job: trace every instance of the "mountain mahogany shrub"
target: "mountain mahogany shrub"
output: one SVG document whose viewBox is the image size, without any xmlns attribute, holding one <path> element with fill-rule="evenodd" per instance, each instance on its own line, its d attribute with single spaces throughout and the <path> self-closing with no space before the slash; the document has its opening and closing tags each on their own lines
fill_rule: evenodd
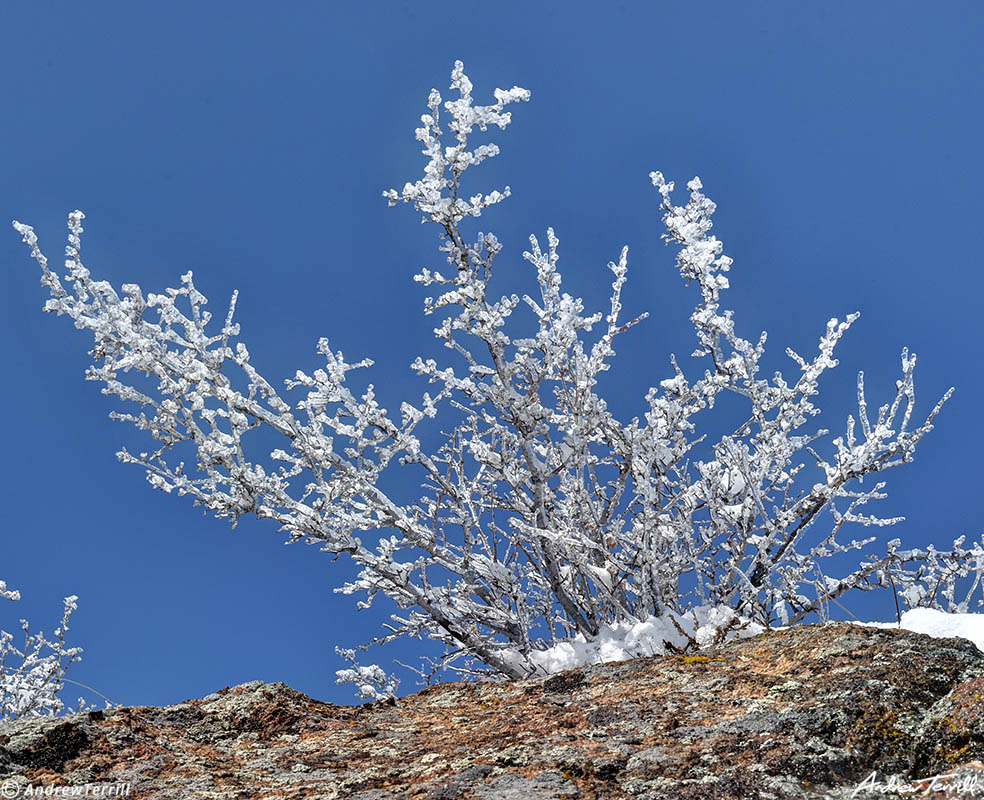
<svg viewBox="0 0 984 800">
<path fill-rule="evenodd" d="M 64 609 L 62 621 L 49 640 L 43 633 L 31 635 L 29 621 L 19 620 L 25 642 L 20 650 L 14 643 L 15 635 L 0 630 L 0 719 L 4 720 L 31 716 L 55 715 L 67 709 L 58 696 L 64 687 L 66 673 L 71 664 L 81 660 L 81 647 L 67 647 L 64 638 L 70 615 L 76 609 L 77 596 L 64 598 Z M 20 600 L 20 591 L 8 589 L 4 581 L 0 581 L 0 597 L 13 601 Z M 85 709 L 86 703 L 80 698 L 77 707 L 68 712 Z"/>
<path fill-rule="evenodd" d="M 446 647 L 430 667 L 516 678 L 544 670 L 544 652 L 574 642 L 589 644 L 652 619 L 670 620 L 686 646 L 716 640 L 743 627 L 827 617 L 829 603 L 850 589 L 893 588 L 907 605 L 966 611 L 982 583 L 984 547 L 957 539 L 951 551 L 900 549 L 897 538 L 846 575 L 830 576 L 824 560 L 872 543 L 838 538 L 846 524 L 889 525 L 900 520 L 861 513 L 868 501 L 883 498 L 883 482 L 862 484 L 862 478 L 910 461 L 949 392 L 920 424 L 912 424 L 915 356 L 903 349 L 896 396 L 871 418 L 859 373 L 857 418 L 848 416 L 845 433 L 822 447 L 817 442 L 829 432 L 807 429 L 822 373 L 835 366 L 834 347 L 859 315 L 830 320 L 811 360 L 787 349 L 796 366 L 794 378 L 759 376 L 766 334 L 753 343 L 737 335 L 732 311 L 720 307 L 732 262 L 710 231 L 714 206 L 695 177 L 684 206 L 673 205 L 673 183 L 652 172 L 668 243 L 677 247 L 676 269 L 701 295 L 691 318 L 697 335 L 697 368 L 689 373 L 671 356 L 672 374 L 647 391 L 643 417 L 619 422 L 595 391 L 597 377 L 610 365 L 615 339 L 644 318 L 622 321 L 620 298 L 627 274 L 627 249 L 610 265 L 612 293 L 606 310 L 586 313 L 583 301 L 561 291 L 557 237 L 548 229 L 544 248 L 534 236 L 525 257 L 534 270 L 538 296 L 489 296 L 489 284 L 501 245 L 491 232 L 465 238 L 464 223 L 509 196 L 509 188 L 466 196 L 460 189 L 463 173 L 500 152 L 494 142 L 469 147 L 472 131 L 511 123 L 507 106 L 530 99 L 525 89 L 494 90 L 494 104 L 477 105 L 460 61 L 450 77 L 458 98 L 446 102 L 432 89 L 416 135 L 427 161 L 422 179 L 383 194 L 391 204 L 408 203 L 436 226 L 448 273 L 423 269 L 414 279 L 435 293 L 424 300 L 424 313 L 439 318 L 434 335 L 452 352 L 448 363 L 417 357 L 411 368 L 436 388 L 394 415 L 379 406 L 371 384 L 359 395 L 349 388 L 349 373 L 372 362 L 349 363 L 323 339 L 317 345 L 326 365 L 310 374 L 299 371 L 279 390 L 255 370 L 234 322 L 235 292 L 221 328 L 214 328 L 189 271 L 178 288 L 145 295 L 135 283 L 116 289 L 91 277 L 80 258 L 81 211 L 70 213 L 65 282 L 48 266 L 30 226 L 13 223 L 36 259 L 51 295 L 44 310 L 66 315 L 95 336 L 94 362 L 85 375 L 137 409 L 110 415 L 147 431 L 160 445 L 150 452 L 119 452 L 120 460 L 142 466 L 153 487 L 186 496 L 234 524 L 243 513 L 274 520 L 291 541 L 310 540 L 356 561 L 359 576 L 336 591 L 362 595 L 361 609 L 382 592 L 400 609 L 375 644 L 406 635 L 431 637 Z M 726 391 L 743 397 L 749 409 L 732 432 L 713 445 L 711 460 L 695 460 L 696 417 Z M 415 469 L 423 480 L 417 500 L 398 499 L 380 487 L 386 469 Z M 393 693 L 395 684 L 375 667 L 360 667 L 344 652 L 355 668 L 339 672 L 368 695 Z M 256 428 L 270 428 L 284 438 L 262 463 L 246 456 L 245 444 Z M 423 452 L 415 430 L 439 416 L 445 439 L 434 452 Z M 513 334 L 511 316 L 524 303 L 536 319 L 531 329 Z M 196 450 L 197 471 L 176 463 L 172 449 L 185 442 Z M 820 479 L 812 482 L 801 458 Z"/>
</svg>

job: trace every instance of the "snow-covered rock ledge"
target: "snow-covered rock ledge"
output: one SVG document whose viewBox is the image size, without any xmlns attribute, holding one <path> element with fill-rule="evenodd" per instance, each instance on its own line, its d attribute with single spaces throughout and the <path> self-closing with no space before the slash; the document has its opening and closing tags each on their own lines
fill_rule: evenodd
<svg viewBox="0 0 984 800">
<path fill-rule="evenodd" d="M 597 638 L 590 642 L 579 636 L 544 650 L 534 652 L 531 658 L 545 675 L 600 663 L 608 663 L 646 656 L 675 654 L 694 644 L 705 648 L 724 639 L 749 638 L 765 632 L 763 626 L 737 616 L 730 607 L 696 607 L 686 613 L 669 612 L 659 617 L 653 616 L 643 621 L 602 626 Z M 916 608 L 903 613 L 899 622 L 854 622 L 859 625 L 889 629 L 902 629 L 939 638 L 961 637 L 967 639 L 984 652 L 984 614 L 950 613 L 928 608 Z M 786 630 L 784 626 L 772 630 Z"/>
<path fill-rule="evenodd" d="M 971 641 L 984 653 L 984 614 L 960 613 L 946 613 L 940 610 L 925 608 L 915 608 L 902 613 L 900 620 L 896 622 L 865 622 L 856 624 L 889 629 L 901 629 L 929 635 L 938 638 L 960 637 Z"/>
</svg>

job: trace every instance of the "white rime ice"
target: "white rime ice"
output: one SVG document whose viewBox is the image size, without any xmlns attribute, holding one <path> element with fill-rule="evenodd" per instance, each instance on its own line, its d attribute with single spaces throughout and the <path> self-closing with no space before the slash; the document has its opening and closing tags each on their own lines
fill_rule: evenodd
<svg viewBox="0 0 984 800">
<path fill-rule="evenodd" d="M 433 293 L 423 301 L 448 358 L 417 358 L 410 367 L 434 388 L 391 414 L 379 405 L 372 385 L 350 389 L 350 374 L 372 362 L 350 363 L 323 338 L 316 347 L 326 363 L 310 375 L 299 370 L 280 389 L 257 372 L 233 320 L 236 296 L 217 327 L 188 271 L 178 288 L 145 295 L 133 282 L 118 289 L 92 277 L 80 258 L 83 213 L 70 213 L 64 279 L 49 266 L 29 225 L 14 223 L 39 265 L 50 296 L 45 307 L 93 334 L 95 343 L 88 375 L 131 408 L 111 415 L 148 432 L 158 444 L 144 453 L 119 452 L 120 460 L 143 467 L 153 487 L 182 495 L 233 523 L 244 513 L 275 521 L 290 541 L 307 540 L 355 561 L 359 575 L 336 590 L 361 596 L 360 608 L 384 594 L 397 609 L 375 644 L 403 636 L 427 637 L 443 645 L 443 654 L 420 666 L 426 677 L 442 669 L 493 677 L 525 677 L 593 659 L 695 647 L 736 634 L 828 616 L 829 605 L 849 590 L 891 589 L 905 606 L 963 612 L 983 602 L 984 544 L 955 540 L 951 550 L 903 549 L 895 538 L 882 555 L 866 555 L 846 574 L 830 572 L 831 556 L 867 547 L 875 538 L 844 540 L 846 525 L 884 526 L 900 520 L 862 513 L 868 501 L 883 499 L 884 483 L 862 479 L 910 461 L 949 392 L 921 423 L 913 422 L 915 357 L 903 348 L 895 395 L 871 416 L 862 375 L 857 376 L 857 412 L 836 439 L 807 423 L 820 411 L 814 403 L 823 372 L 836 366 L 834 348 L 859 315 L 830 319 L 811 358 L 787 349 L 794 375 L 759 375 L 767 335 L 753 341 L 740 337 L 732 311 L 721 306 L 732 262 L 711 230 L 715 206 L 694 177 L 684 205 L 674 205 L 673 183 L 652 172 L 667 243 L 676 248 L 676 269 L 700 296 L 691 317 L 697 340 L 691 368 L 671 356 L 669 376 L 655 381 L 644 397 L 642 416 L 620 422 L 595 390 L 599 374 L 609 368 L 617 338 L 644 318 L 621 318 L 629 250 L 610 263 L 612 293 L 605 309 L 586 312 L 584 301 L 561 290 L 559 242 L 551 228 L 524 253 L 537 288 L 532 295 L 489 296 L 490 278 L 502 245 L 492 233 L 465 234 L 466 225 L 509 196 L 509 188 L 465 194 L 464 172 L 499 153 L 496 143 L 470 144 L 474 129 L 507 128 L 511 106 L 531 97 L 525 89 L 496 90 L 491 105 L 477 105 L 460 61 L 450 75 L 453 101 L 432 89 L 416 135 L 426 160 L 422 178 L 383 193 L 390 205 L 409 204 L 436 228 L 447 269 L 422 269 L 414 279 Z M 741 397 L 748 408 L 719 442 L 704 441 L 695 422 L 724 392 Z M 353 666 L 337 674 L 367 696 L 393 694 L 396 683 L 377 667 L 358 667 L 353 651 L 342 652 Z M 379 478 L 389 469 L 419 474 L 421 493 L 417 499 L 394 497 Z M 433 453 L 422 450 L 416 427 L 431 424 L 445 436 Z M 282 445 L 258 457 L 255 452 L 273 431 Z M 510 318 L 520 305 L 532 311 L 532 326 Z M 194 453 L 197 469 L 188 469 L 180 453 Z"/>
<path fill-rule="evenodd" d="M 67 709 L 58 695 L 64 687 L 66 673 L 71 664 L 81 660 L 81 647 L 67 647 L 64 638 L 70 615 L 77 607 L 77 596 L 65 597 L 63 618 L 50 639 L 42 633 L 32 634 L 27 620 L 19 620 L 24 644 L 19 648 L 15 643 L 15 635 L 0 630 L 0 720 L 36 716 L 55 715 Z M 20 599 L 20 591 L 8 589 L 4 581 L 0 580 L 0 598 L 15 601 Z M 82 710 L 87 705 L 80 699 L 76 708 L 68 711 Z"/>
</svg>

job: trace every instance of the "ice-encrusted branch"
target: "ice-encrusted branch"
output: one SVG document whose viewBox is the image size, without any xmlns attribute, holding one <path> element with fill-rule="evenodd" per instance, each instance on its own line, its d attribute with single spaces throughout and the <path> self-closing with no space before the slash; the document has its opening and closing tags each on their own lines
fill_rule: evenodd
<svg viewBox="0 0 984 800">
<path fill-rule="evenodd" d="M 0 719 L 6 720 L 24 717 L 54 715 L 67 710 L 60 696 L 66 681 L 65 675 L 72 664 L 81 660 L 81 647 L 68 647 L 65 641 L 69 618 L 77 606 L 77 596 L 65 597 L 62 621 L 50 638 L 43 633 L 32 633 L 27 620 L 19 620 L 24 643 L 19 647 L 15 644 L 15 635 L 4 630 L 0 632 Z M 15 601 L 20 599 L 20 591 L 8 589 L 5 581 L 0 581 L 0 598 Z M 76 707 L 68 712 L 83 710 L 87 705 L 80 698 Z"/>
<path fill-rule="evenodd" d="M 433 638 L 445 648 L 438 667 L 514 678 L 542 671 L 546 653 L 575 642 L 591 644 L 660 619 L 694 645 L 739 629 L 825 616 L 829 604 L 846 591 L 891 585 L 907 604 L 968 609 L 981 591 L 983 543 L 948 551 L 890 549 L 841 578 L 826 574 L 832 556 L 867 547 L 874 539 L 843 541 L 845 525 L 885 526 L 900 519 L 866 514 L 865 505 L 884 496 L 884 482 L 866 486 L 863 479 L 909 461 L 950 393 L 946 393 L 921 424 L 913 424 L 915 356 L 903 350 L 896 394 L 871 417 L 862 374 L 858 376 L 858 409 L 836 439 L 812 425 L 821 377 L 837 364 L 834 349 L 859 315 L 829 320 L 810 359 L 788 349 L 796 374 L 759 375 L 767 336 L 743 339 L 722 299 L 732 262 L 711 230 L 715 206 L 693 178 L 685 205 L 674 205 L 674 184 L 653 171 L 667 243 L 677 248 L 676 270 L 700 292 L 693 314 L 698 366 L 689 375 L 671 355 L 671 374 L 648 389 L 641 417 L 618 421 L 597 392 L 598 376 L 610 367 L 617 339 L 646 316 L 622 320 L 622 293 L 628 274 L 628 249 L 610 264 L 612 292 L 605 310 L 587 311 L 583 300 L 562 291 L 559 239 L 551 229 L 525 253 L 536 289 L 529 295 L 489 296 L 490 279 L 502 246 L 493 233 L 466 234 L 465 226 L 508 196 L 509 188 L 466 194 L 461 183 L 469 169 L 500 153 L 496 143 L 472 144 L 473 133 L 511 124 L 510 105 L 530 99 L 525 89 L 495 90 L 493 104 L 477 105 L 460 61 L 451 73 L 452 101 L 432 89 L 416 135 L 426 160 L 422 178 L 383 193 L 390 205 L 407 203 L 437 227 L 446 270 L 423 268 L 413 279 L 436 290 L 423 303 L 450 358 L 418 357 L 410 367 L 435 389 L 392 415 L 378 404 L 373 386 L 350 389 L 350 374 L 372 362 L 349 362 L 323 339 L 317 345 L 325 366 L 309 374 L 298 371 L 279 389 L 255 370 L 233 320 L 236 295 L 217 330 L 189 271 L 176 289 L 145 296 L 135 283 L 116 289 L 92 277 L 80 259 L 81 211 L 70 214 L 65 281 L 48 266 L 30 226 L 13 223 L 37 260 L 51 297 L 44 306 L 94 335 L 94 363 L 86 375 L 131 407 L 112 415 L 150 433 L 157 448 L 119 458 L 144 468 L 153 487 L 186 496 L 234 524 L 243 513 L 274 520 L 291 541 L 308 540 L 355 560 L 359 575 L 337 590 L 362 595 L 361 608 L 382 592 L 398 607 L 377 643 L 404 636 Z M 731 433 L 712 443 L 698 433 L 696 420 L 724 391 L 742 397 L 748 408 Z M 379 477 L 392 469 L 415 470 L 423 487 L 417 499 L 391 497 Z M 416 428 L 439 416 L 444 440 L 432 453 L 422 450 Z M 343 675 L 382 691 L 389 679 L 373 667 L 354 667 Z M 279 434 L 281 445 L 258 455 L 258 428 Z M 520 305 L 532 315 L 532 325 L 512 319 Z M 194 457 L 198 471 L 185 469 L 182 452 Z"/>
</svg>

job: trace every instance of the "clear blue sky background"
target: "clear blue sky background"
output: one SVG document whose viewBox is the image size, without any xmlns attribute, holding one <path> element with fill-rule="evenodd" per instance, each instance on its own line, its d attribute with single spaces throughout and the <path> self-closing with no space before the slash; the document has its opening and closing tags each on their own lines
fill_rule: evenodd
<svg viewBox="0 0 984 800">
<path fill-rule="evenodd" d="M 218 313 L 235 287 L 240 290 L 239 319 L 256 365 L 273 381 L 318 364 L 314 343 L 324 334 L 350 358 L 374 357 L 373 381 L 390 409 L 423 391 L 407 366 L 417 354 L 434 350 L 413 271 L 441 265 L 434 232 L 407 208 L 387 209 L 381 190 L 418 178 L 424 162 L 411 135 L 431 86 L 445 90 L 452 61 L 461 57 L 483 103 L 495 86 L 530 88 L 533 102 L 515 108 L 513 126 L 498 138 L 504 154 L 476 176 L 484 189 L 509 183 L 515 196 L 480 221 L 504 241 L 502 288 L 534 288 L 521 254 L 528 236 L 553 225 L 560 237 L 566 289 L 603 307 L 610 278 L 604 264 L 630 245 L 629 314 L 650 310 L 651 320 L 625 337 L 603 388 L 625 418 L 640 412 L 646 387 L 668 376 L 668 353 L 686 356 L 694 345 L 687 319 L 696 297 L 673 273 L 647 174 L 657 168 L 681 186 L 696 173 L 719 206 L 715 228 L 735 262 L 728 302 L 745 337 L 770 331 L 770 368 L 794 366 L 781 355 L 786 345 L 810 353 L 828 318 L 861 310 L 821 398 L 826 426 L 839 430 L 853 402 L 856 371 L 865 368 L 873 405 L 889 400 L 903 344 L 918 352 L 917 395 L 924 413 L 952 383 L 958 390 L 914 464 L 888 474 L 890 499 L 873 509 L 909 519 L 879 536 L 944 547 L 959 533 L 978 537 L 982 445 L 980 325 L 984 92 L 984 10 L 978 2 L 656 3 L 120 3 L 5 0 L 0 9 L 0 120 L 5 156 L 0 163 L 0 217 L 33 224 L 54 263 L 60 263 L 67 211 L 85 210 L 84 260 L 97 276 L 159 292 L 190 267 Z M 112 404 L 82 378 L 90 342 L 62 319 L 42 315 L 38 272 L 13 230 L 0 234 L 0 258 L 7 276 L 3 322 L 3 555 L 0 576 L 25 593 L 0 619 L 11 630 L 21 615 L 50 630 L 66 593 L 81 597 L 70 638 L 86 650 L 74 676 L 126 704 L 168 704 L 251 679 L 279 680 L 321 699 L 351 703 L 350 689 L 334 686 L 335 644 L 350 646 L 374 635 L 385 611 L 355 614 L 353 600 L 331 592 L 350 571 L 309 546 L 284 547 L 273 527 L 246 519 L 234 533 L 181 498 L 151 491 L 139 470 L 114 460 L 119 445 L 146 446 L 137 432 L 106 419 Z M 891 596 L 880 592 L 847 602 L 860 617 L 893 619 Z M 410 646 L 378 657 L 413 658 Z"/>
</svg>

